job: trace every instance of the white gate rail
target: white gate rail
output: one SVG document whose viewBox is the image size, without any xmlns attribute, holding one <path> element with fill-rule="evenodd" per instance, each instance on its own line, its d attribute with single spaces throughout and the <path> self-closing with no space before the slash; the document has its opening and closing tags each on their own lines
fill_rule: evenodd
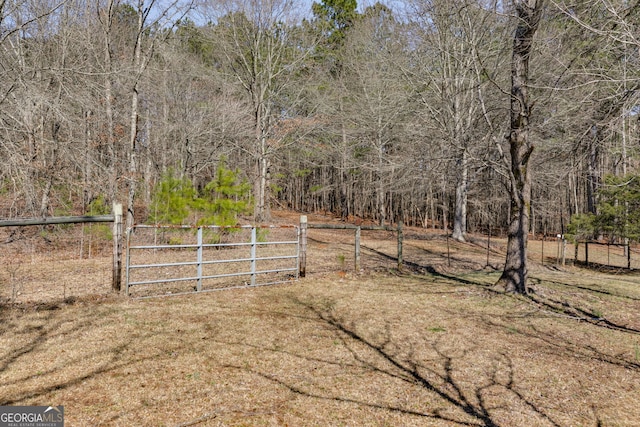
<svg viewBox="0 0 640 427">
<path fill-rule="evenodd" d="M 226 286 L 225 289 L 282 283 L 292 278 L 298 279 L 300 266 L 300 229 L 296 226 L 232 226 L 228 227 L 216 226 L 201 226 L 196 228 L 196 244 L 149 244 L 135 245 L 131 243 L 135 235 L 135 231 L 141 229 L 170 230 L 182 229 L 187 230 L 195 228 L 190 226 L 152 225 L 136 225 L 127 230 L 125 279 L 127 296 L 132 286 L 191 281 L 196 281 L 195 291 L 203 292 L 203 280 L 235 277 L 240 276 L 250 276 L 250 281 L 240 286 Z M 174 262 L 158 262 L 137 264 L 131 261 L 136 259 L 131 253 L 144 250 L 161 251 L 171 251 L 176 250 L 195 251 L 195 259 L 186 261 Z M 158 279 L 131 281 L 132 271 L 146 269 L 161 269 L 167 267 L 190 267 L 195 266 L 194 274 L 181 277 L 169 277 Z M 225 231 L 238 230 L 241 229 L 250 230 L 250 242 L 210 243 L 204 243 L 204 230 Z M 295 230 L 295 240 L 265 241 L 258 238 L 258 229 L 270 230 L 283 228 Z M 234 258 L 210 260 L 205 257 L 205 249 L 207 249 L 248 248 L 247 255 Z M 238 271 L 209 274 L 204 274 L 204 267 L 208 265 L 215 265 L 226 266 L 244 263 L 249 263 L 249 269 L 245 271 Z M 277 246 L 287 248 L 284 255 L 280 254 L 272 256 L 258 256 L 258 247 L 275 247 Z M 265 276 L 271 273 L 288 273 L 287 280 L 283 279 L 266 282 L 258 282 L 259 275 Z M 272 260 L 277 263 L 276 268 L 260 269 L 258 263 Z"/>
</svg>

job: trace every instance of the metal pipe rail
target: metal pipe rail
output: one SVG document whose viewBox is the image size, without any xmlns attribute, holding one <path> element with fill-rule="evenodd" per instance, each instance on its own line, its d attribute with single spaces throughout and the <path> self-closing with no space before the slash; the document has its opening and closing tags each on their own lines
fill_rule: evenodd
<svg viewBox="0 0 640 427">
<path fill-rule="evenodd" d="M 197 228 L 197 244 L 157 245 L 131 245 L 132 236 L 136 228 L 175 229 L 190 229 L 194 227 L 188 226 L 136 225 L 127 231 L 126 282 L 126 292 L 128 296 L 130 286 L 191 281 L 196 281 L 196 291 L 202 291 L 202 280 L 243 276 L 250 276 L 250 282 L 244 286 L 254 286 L 284 282 L 284 280 L 258 284 L 257 279 L 259 275 L 277 273 L 294 272 L 293 276 L 298 280 L 300 250 L 299 243 L 300 229 L 295 226 L 237 226 L 233 227 L 209 226 L 202 226 Z M 133 264 L 131 252 L 137 250 L 172 250 L 175 249 L 196 249 L 196 260 L 192 261 Z M 172 267 L 181 267 L 184 266 L 195 266 L 197 271 L 195 276 L 132 281 L 130 275 L 132 270 Z M 203 229 L 227 230 L 232 229 L 251 229 L 251 240 L 247 243 L 220 243 L 208 244 L 203 242 Z M 250 255 L 246 257 L 217 260 L 204 260 L 204 249 L 211 248 L 230 248 L 249 247 Z M 285 240 L 269 242 L 257 242 L 257 228 L 263 229 L 286 228 L 296 229 L 296 240 Z M 249 263 L 250 267 L 248 271 L 222 273 L 218 274 L 203 274 L 203 267 L 207 265 L 220 264 L 243 263 Z M 279 246 L 284 245 L 295 246 L 295 252 L 291 254 L 272 256 L 257 256 L 257 247 Z M 285 266 L 260 270 L 257 265 L 259 261 L 280 261 L 295 260 L 295 266 Z"/>
</svg>

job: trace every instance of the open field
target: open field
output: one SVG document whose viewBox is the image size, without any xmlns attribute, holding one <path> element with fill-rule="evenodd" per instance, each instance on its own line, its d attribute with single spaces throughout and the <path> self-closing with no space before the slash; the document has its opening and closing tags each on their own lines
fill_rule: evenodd
<svg viewBox="0 0 640 427">
<path fill-rule="evenodd" d="M 179 297 L 135 300 L 119 297 L 17 308 L 6 308 L 1 312 L 0 405 L 65 405 L 67 426 L 209 426 L 238 425 L 458 426 L 638 426 L 640 382 L 640 280 L 637 276 L 615 277 L 597 273 L 582 274 L 540 269 L 534 273 L 535 292 L 530 299 L 498 294 L 491 287 L 498 274 L 490 271 L 401 275 L 370 273 L 362 275 L 317 274 L 292 284 Z"/>
<path fill-rule="evenodd" d="M 554 264 L 555 245 L 545 243 L 545 265 L 541 265 L 542 242 L 530 242 L 532 294 L 526 298 L 502 294 L 493 288 L 503 257 L 504 240 L 492 239 L 489 252 L 480 236 L 469 243 L 453 242 L 441 234 L 407 230 L 404 252 L 406 263 L 402 273 L 397 270 L 394 232 L 362 232 L 362 272 L 353 271 L 353 231 L 309 230 L 308 277 L 287 284 L 167 298 L 131 299 L 109 293 L 109 256 L 97 254 L 87 259 L 65 259 L 60 255 L 31 250 L 3 267 L 4 278 L 20 286 L 22 303 L 0 305 L 0 405 L 64 405 L 67 426 L 493 426 L 637 426 L 640 422 L 640 276 L 636 271 L 614 274 Z"/>
</svg>

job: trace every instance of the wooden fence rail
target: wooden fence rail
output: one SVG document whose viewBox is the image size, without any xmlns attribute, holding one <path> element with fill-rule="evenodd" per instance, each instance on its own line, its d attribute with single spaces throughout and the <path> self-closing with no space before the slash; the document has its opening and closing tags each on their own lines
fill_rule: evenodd
<svg viewBox="0 0 640 427">
<path fill-rule="evenodd" d="M 113 213 L 109 215 L 85 216 L 52 217 L 42 218 L 34 218 L 12 219 L 0 220 L 0 227 L 23 226 L 35 226 L 64 224 L 83 223 L 100 223 L 109 222 L 113 223 L 113 240 L 114 244 L 113 257 L 112 282 L 112 290 L 119 292 L 121 288 L 122 250 L 123 209 L 121 204 L 114 203 L 113 208 Z"/>
<path fill-rule="evenodd" d="M 77 216 L 57 217 L 35 218 L 12 219 L 6 220 L 0 220 L 0 227 L 19 226 L 57 225 L 58 224 L 87 223 L 114 222 L 115 220 L 115 215 L 100 215 L 98 216 Z"/>
</svg>

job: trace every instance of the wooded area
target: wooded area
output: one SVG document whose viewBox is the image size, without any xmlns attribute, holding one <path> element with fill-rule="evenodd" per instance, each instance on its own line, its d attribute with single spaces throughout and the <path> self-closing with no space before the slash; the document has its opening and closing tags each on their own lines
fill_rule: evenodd
<svg viewBox="0 0 640 427">
<path fill-rule="evenodd" d="M 614 213 L 608 226 L 597 231 L 612 238 L 633 238 L 631 219 L 639 195 L 612 191 L 637 181 L 639 155 L 640 2 L 624 0 L 527 1 L 471 0 L 413 0 L 357 5 L 355 0 L 324 0 L 313 4 L 283 0 L 129 1 L 113 0 L 0 0 L 0 218 L 85 214 L 115 201 L 126 202 L 129 223 L 146 220 L 158 206 L 159 183 L 185 182 L 191 198 L 247 200 L 256 222 L 268 221 L 271 206 L 305 212 L 331 212 L 345 219 L 366 218 L 382 225 L 395 222 L 451 230 L 458 240 L 470 232 L 507 232 L 513 216 L 514 165 L 519 162 L 530 179 L 530 201 L 522 205 L 528 221 L 524 233 L 564 234 L 573 214 Z M 528 44 L 525 106 L 512 89 L 513 63 L 519 34 Z M 527 143 L 514 159 L 513 142 L 520 138 L 513 123 L 525 117 Z M 535 30 L 527 34 L 523 9 L 539 8 Z"/>
</svg>

